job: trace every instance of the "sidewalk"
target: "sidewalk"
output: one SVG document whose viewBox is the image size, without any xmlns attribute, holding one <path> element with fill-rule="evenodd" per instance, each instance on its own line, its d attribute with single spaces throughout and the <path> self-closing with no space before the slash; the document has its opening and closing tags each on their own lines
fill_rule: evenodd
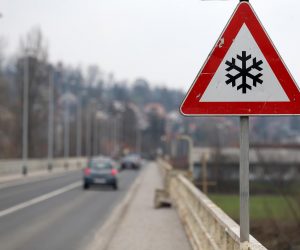
<svg viewBox="0 0 300 250">
<path fill-rule="evenodd" d="M 154 209 L 154 193 L 156 188 L 162 188 L 162 182 L 158 167 L 155 163 L 152 163 L 142 173 L 140 185 L 130 203 L 126 212 L 123 216 L 117 229 L 105 250 L 190 250 L 191 248 L 180 221 L 174 208 L 168 208 Z"/>
</svg>

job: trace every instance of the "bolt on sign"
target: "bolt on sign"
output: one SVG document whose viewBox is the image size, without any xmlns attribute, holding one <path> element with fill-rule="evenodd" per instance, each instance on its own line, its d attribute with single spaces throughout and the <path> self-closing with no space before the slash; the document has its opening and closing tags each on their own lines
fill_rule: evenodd
<svg viewBox="0 0 300 250">
<path fill-rule="evenodd" d="M 300 114 L 300 95 L 298 87 L 266 32 L 251 6 L 248 2 L 241 2 L 236 9 L 195 80 L 184 100 L 181 106 L 181 113 L 188 116 L 206 116 L 210 115 L 219 116 L 281 115 L 285 115 Z"/>
</svg>

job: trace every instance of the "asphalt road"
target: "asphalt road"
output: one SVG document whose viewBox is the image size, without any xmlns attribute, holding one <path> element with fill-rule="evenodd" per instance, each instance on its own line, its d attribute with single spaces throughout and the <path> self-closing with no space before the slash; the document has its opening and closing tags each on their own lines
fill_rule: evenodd
<svg viewBox="0 0 300 250">
<path fill-rule="evenodd" d="M 83 249 L 90 241 L 93 237 L 95 232 L 99 229 L 115 206 L 120 202 L 140 172 L 141 171 L 127 170 L 120 173 L 119 180 L 119 188 L 118 192 L 106 187 L 94 188 L 84 191 L 81 186 L 81 172 L 77 171 L 48 179 L 4 188 L 0 188 L 0 250 L 70 250 Z"/>
</svg>

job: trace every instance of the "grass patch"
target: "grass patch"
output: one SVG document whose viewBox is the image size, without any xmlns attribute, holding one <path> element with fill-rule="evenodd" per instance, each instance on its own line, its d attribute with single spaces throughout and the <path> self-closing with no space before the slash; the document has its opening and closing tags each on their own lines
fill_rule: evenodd
<svg viewBox="0 0 300 250">
<path fill-rule="evenodd" d="M 254 196 L 250 196 L 250 219 L 253 220 L 269 219 L 284 220 L 294 220 L 295 216 L 300 220 L 300 207 L 299 200 L 297 203 L 297 200 L 291 196 L 285 198 L 281 196 L 271 195 L 256 195 Z M 211 200 L 215 203 L 232 218 L 235 220 L 239 219 L 239 195 L 215 194 L 208 195 Z"/>
</svg>

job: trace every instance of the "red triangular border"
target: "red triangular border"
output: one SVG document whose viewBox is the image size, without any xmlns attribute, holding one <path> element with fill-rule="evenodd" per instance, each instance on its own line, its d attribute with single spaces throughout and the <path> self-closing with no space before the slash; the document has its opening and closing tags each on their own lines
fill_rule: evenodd
<svg viewBox="0 0 300 250">
<path fill-rule="evenodd" d="M 181 114 L 189 116 L 229 116 L 272 115 L 300 115 L 300 92 L 295 82 L 286 67 L 254 11 L 249 3 L 245 2 L 241 2 L 236 9 L 209 56 L 193 83 L 180 108 Z M 221 63 L 227 52 L 231 46 L 234 39 L 237 35 L 244 22 L 246 24 L 251 33 L 265 57 L 291 102 L 203 102 L 199 101 L 199 96 L 202 96 Z M 217 43 L 224 37 L 225 44 L 220 49 Z"/>
</svg>

